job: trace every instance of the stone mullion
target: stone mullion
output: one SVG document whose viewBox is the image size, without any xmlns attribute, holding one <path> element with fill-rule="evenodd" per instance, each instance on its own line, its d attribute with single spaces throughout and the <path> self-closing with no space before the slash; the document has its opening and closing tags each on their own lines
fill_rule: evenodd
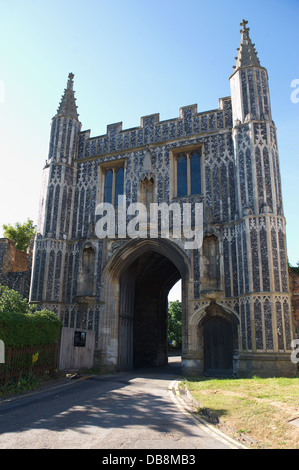
<svg viewBox="0 0 299 470">
<path fill-rule="evenodd" d="M 261 315 L 262 333 L 262 350 L 265 351 L 266 351 L 266 341 L 265 324 L 264 307 L 264 300 L 262 296 L 261 297 Z"/>
<path fill-rule="evenodd" d="M 42 299 L 46 299 L 47 297 L 47 287 L 48 283 L 49 265 L 49 261 L 51 249 L 51 240 L 49 239 L 45 242 L 46 244 L 45 252 L 46 251 L 45 267 L 43 271 L 44 274 L 43 283 Z"/>
<path fill-rule="evenodd" d="M 251 151 L 251 148 L 250 148 L 247 143 L 242 150 L 244 155 L 243 159 L 244 181 L 243 183 L 245 194 L 246 207 L 249 207 L 249 201 L 248 182 L 247 167 L 246 163 L 247 155 L 247 151 L 248 147 Z M 248 134 L 251 134 L 251 126 L 252 124 L 249 125 Z M 252 139 L 253 138 L 250 138 L 250 142 Z"/>
<path fill-rule="evenodd" d="M 231 297 L 233 297 L 233 290 L 234 278 L 233 273 L 232 254 L 232 238 L 236 237 L 235 236 L 235 228 L 234 226 L 228 228 L 229 238 L 229 244 L 228 242 L 229 250 L 229 258 L 230 274 L 230 278 L 231 282 L 230 283 Z"/>
<path fill-rule="evenodd" d="M 187 194 L 188 196 L 191 195 L 191 181 L 190 160 L 190 152 L 186 152 L 187 162 Z"/>
<path fill-rule="evenodd" d="M 73 159 L 76 141 L 76 134 L 75 136 L 76 128 L 76 123 L 73 122 L 73 120 L 69 120 L 69 126 L 72 126 L 71 131 L 69 144 L 68 155 L 68 163 L 71 164 Z"/>
<path fill-rule="evenodd" d="M 262 264 L 261 245 L 260 235 L 261 227 L 261 216 L 256 217 L 257 241 L 258 260 L 259 266 L 259 282 L 260 292 L 264 291 L 263 290 L 263 271 Z"/>
<path fill-rule="evenodd" d="M 256 146 L 254 143 L 254 124 L 252 124 L 252 135 L 250 148 L 251 154 L 251 166 L 252 176 L 253 196 L 253 201 L 254 207 L 253 209 L 255 214 L 259 214 L 259 207 L 258 186 L 257 180 L 256 163 Z"/>
<path fill-rule="evenodd" d="M 52 250 L 54 255 L 53 258 L 53 267 L 52 265 L 53 273 L 52 278 L 51 295 L 51 299 L 47 299 L 53 301 L 55 293 L 54 294 L 55 282 L 56 269 L 57 253 L 57 243 L 53 243 L 53 245 L 56 247 Z"/>
<path fill-rule="evenodd" d="M 275 179 L 275 174 L 277 179 L 278 175 L 278 170 L 276 167 L 276 163 L 275 150 L 273 146 L 272 140 L 271 129 L 270 125 L 268 126 L 267 127 L 268 131 L 269 153 L 269 161 L 270 167 L 271 181 L 272 203 L 272 212 L 277 215 L 278 204 L 277 197 L 278 196 L 276 188 Z"/>
<path fill-rule="evenodd" d="M 73 265 L 69 266 L 68 272 L 71 271 L 72 275 L 72 279 L 74 279 L 75 266 L 76 260 L 76 245 L 73 245 L 72 248 L 72 264 Z M 72 281 L 70 291 L 70 301 L 72 302 L 73 297 L 74 285 Z M 77 276 L 77 272 L 76 275 L 75 280 Z"/>
<path fill-rule="evenodd" d="M 240 132 L 240 131 L 236 129 L 232 132 L 234 132 L 235 148 L 236 162 L 235 160 L 237 178 L 236 179 L 236 202 L 238 210 L 239 217 L 241 217 L 242 216 L 241 211 L 241 192 L 240 181 L 239 176 L 240 172 L 239 153 L 240 149 L 239 148 L 238 136 Z"/>
<path fill-rule="evenodd" d="M 61 261 L 60 280 L 59 286 L 58 301 L 60 302 L 62 301 L 63 293 L 64 279 L 64 275 L 65 271 L 64 268 L 66 260 L 66 251 L 67 251 L 65 242 L 64 244 L 63 242 L 61 253 Z"/>
<path fill-rule="evenodd" d="M 71 202 L 70 211 L 69 221 L 68 234 L 68 238 L 69 240 L 72 236 L 73 224 L 74 210 L 74 206 L 76 190 L 77 167 L 77 166 L 78 165 L 76 165 L 73 171 L 72 182 L 73 183 L 71 188 L 69 190 L 73 191 L 72 192 Z"/>
<path fill-rule="evenodd" d="M 247 253 L 248 272 L 248 276 L 249 292 L 253 292 L 253 275 L 252 258 L 252 254 L 251 256 L 252 250 L 251 246 L 250 225 L 250 219 L 249 217 L 245 219 L 246 232 L 245 230 L 246 235 Z"/>
<path fill-rule="evenodd" d="M 113 172 L 112 187 L 112 199 L 111 203 L 115 208 L 115 200 L 116 184 L 116 169 L 114 168 L 112 168 Z"/>
<path fill-rule="evenodd" d="M 56 226 L 56 233 L 52 235 L 55 236 L 56 240 L 61 238 L 60 234 L 61 228 L 61 216 L 62 210 L 66 210 L 66 207 L 63 207 L 63 198 L 65 183 L 64 184 L 65 178 L 65 165 L 62 165 L 61 172 L 61 177 L 59 185 L 60 185 L 58 208 Z"/>
</svg>

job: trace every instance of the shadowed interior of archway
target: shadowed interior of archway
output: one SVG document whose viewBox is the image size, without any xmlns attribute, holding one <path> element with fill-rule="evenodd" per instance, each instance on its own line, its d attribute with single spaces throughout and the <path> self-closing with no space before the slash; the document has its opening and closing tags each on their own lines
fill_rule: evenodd
<svg viewBox="0 0 299 470">
<path fill-rule="evenodd" d="M 133 368 L 166 365 L 168 358 L 167 329 L 167 314 L 168 304 L 167 300 L 168 292 L 181 277 L 179 270 L 167 257 L 153 250 L 149 250 L 142 254 L 125 269 L 120 278 L 119 332 L 118 370 L 128 370 Z"/>
</svg>

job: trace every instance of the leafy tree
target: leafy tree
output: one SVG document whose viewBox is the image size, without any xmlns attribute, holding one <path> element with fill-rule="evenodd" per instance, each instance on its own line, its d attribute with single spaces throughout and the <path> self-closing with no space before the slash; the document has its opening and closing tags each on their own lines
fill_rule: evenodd
<svg viewBox="0 0 299 470">
<path fill-rule="evenodd" d="M 30 311 L 30 307 L 27 301 L 16 291 L 7 287 L 7 286 L 0 285 L 0 313 L 27 313 Z"/>
<path fill-rule="evenodd" d="M 180 301 L 173 301 L 169 303 L 168 310 L 168 341 L 171 342 L 174 347 L 181 347 L 182 341 L 182 305 Z"/>
<path fill-rule="evenodd" d="M 16 248 L 24 252 L 26 252 L 32 237 L 36 232 L 36 227 L 31 219 L 28 218 L 26 222 L 22 224 L 18 222 L 13 226 L 11 224 L 3 225 L 4 237 L 16 242 Z"/>
</svg>

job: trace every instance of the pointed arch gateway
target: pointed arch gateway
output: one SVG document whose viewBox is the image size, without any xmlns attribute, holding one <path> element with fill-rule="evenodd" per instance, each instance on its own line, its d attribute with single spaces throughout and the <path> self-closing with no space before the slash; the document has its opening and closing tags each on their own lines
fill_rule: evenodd
<svg viewBox="0 0 299 470">
<path fill-rule="evenodd" d="M 239 319 L 237 313 L 226 308 L 212 299 L 210 303 L 205 305 L 194 313 L 190 320 L 191 341 L 198 352 L 198 373 L 208 376 L 227 376 L 238 373 L 239 341 L 240 336 L 239 327 Z"/>
<path fill-rule="evenodd" d="M 191 270 L 190 262 L 186 254 L 174 243 L 165 239 L 140 239 L 129 241 L 113 255 L 104 270 L 104 295 L 103 302 L 104 316 L 103 335 L 101 342 L 103 346 L 102 353 L 102 362 L 107 366 L 112 366 L 117 370 L 129 370 L 135 368 L 157 366 L 166 364 L 168 359 L 167 328 L 168 292 L 178 280 L 182 279 L 182 327 L 183 333 L 187 328 L 188 289 Z"/>
</svg>

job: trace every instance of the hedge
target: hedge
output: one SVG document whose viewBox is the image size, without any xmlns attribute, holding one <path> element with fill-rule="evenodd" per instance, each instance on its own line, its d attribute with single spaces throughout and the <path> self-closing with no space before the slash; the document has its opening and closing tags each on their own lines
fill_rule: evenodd
<svg viewBox="0 0 299 470">
<path fill-rule="evenodd" d="M 62 326 L 62 324 L 56 315 L 52 312 L 45 310 L 29 313 L 12 313 L 0 312 L 0 339 L 4 341 L 5 347 L 17 347 L 41 345 L 49 345 L 55 343 L 59 338 Z"/>
<path fill-rule="evenodd" d="M 61 322 L 53 312 L 46 310 L 36 311 L 28 304 L 27 300 L 22 298 L 18 292 L 11 289 L 6 286 L 0 285 L 0 338 L 4 343 L 6 347 L 19 347 L 41 345 L 49 345 L 58 341 L 62 326 Z"/>
</svg>

